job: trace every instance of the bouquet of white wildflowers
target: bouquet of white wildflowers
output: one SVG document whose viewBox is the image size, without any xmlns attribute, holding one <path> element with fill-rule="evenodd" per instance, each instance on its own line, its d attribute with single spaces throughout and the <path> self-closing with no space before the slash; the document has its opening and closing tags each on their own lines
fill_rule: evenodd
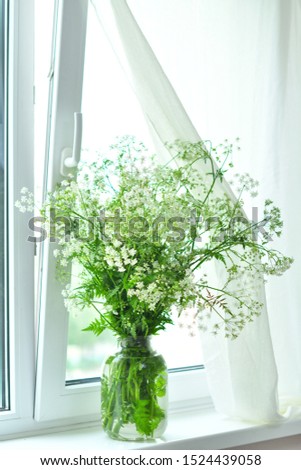
<svg viewBox="0 0 301 470">
<path fill-rule="evenodd" d="M 110 157 L 98 155 L 98 161 L 88 165 L 82 162 L 76 180 L 72 178 L 64 180 L 48 196 L 41 211 L 48 233 L 59 245 L 54 251 L 59 275 L 63 281 L 69 277 L 68 265 L 75 262 L 81 267 L 76 289 L 71 289 L 68 283 L 62 292 L 68 309 L 92 306 L 96 312 L 96 319 L 86 328 L 98 335 L 108 328 L 121 338 L 154 335 L 171 322 L 171 308 L 176 307 L 179 313 L 187 307 L 195 307 L 201 329 L 203 315 L 216 315 L 215 332 L 223 326 L 227 336 L 236 337 L 245 324 L 261 313 L 262 305 L 253 299 L 255 280 L 262 282 L 264 275 L 280 275 L 291 266 L 292 260 L 269 246 L 272 237 L 281 235 L 282 223 L 279 210 L 270 200 L 266 201 L 263 220 L 253 222 L 242 216 L 243 192 L 256 193 L 257 183 L 247 175 L 239 176 L 240 195 L 236 202 L 214 190 L 218 179 L 222 181 L 234 144 L 226 144 L 213 149 L 202 142 L 196 143 L 178 142 L 172 146 L 178 166 L 156 164 L 141 143 L 137 144 L 133 138 L 125 137 L 110 149 Z M 206 263 L 214 258 L 225 267 L 223 285 L 209 285 L 206 273 Z M 23 187 L 21 200 L 16 203 L 20 210 L 32 209 L 33 197 Z M 231 287 L 245 274 L 250 283 L 249 288 L 238 291 Z M 211 164 L 211 173 L 206 175 L 197 167 L 200 160 Z M 214 161 L 220 161 L 220 168 L 216 167 Z"/>
<path fill-rule="evenodd" d="M 57 244 L 54 253 L 60 278 L 66 284 L 63 291 L 66 307 L 70 310 L 91 306 L 95 311 L 95 319 L 86 329 L 98 335 L 108 328 L 121 340 L 143 338 L 156 334 L 172 321 L 172 309 L 176 308 L 179 314 L 188 308 L 195 313 L 193 320 L 203 330 L 209 320 L 214 333 L 221 329 L 227 337 L 235 339 L 246 323 L 258 316 L 263 306 L 254 295 L 258 283 L 262 283 L 267 275 L 280 275 L 290 267 L 293 260 L 270 247 L 271 238 L 281 236 L 282 224 L 279 210 L 270 200 L 266 201 L 262 220 L 255 222 L 246 219 L 242 210 L 243 194 L 247 191 L 255 196 L 258 184 L 247 175 L 238 176 L 239 197 L 235 200 L 219 190 L 216 183 L 222 181 L 229 166 L 233 145 L 227 143 L 216 148 L 201 142 L 196 143 L 176 142 L 172 147 L 173 159 L 167 166 L 156 163 L 155 157 L 150 157 L 142 144 L 137 144 L 132 138 L 126 137 L 110 148 L 109 156 L 98 155 L 94 164 L 81 163 L 76 179 L 70 178 L 63 181 L 47 197 L 41 211 L 48 233 Z M 134 423 L 141 436 L 152 436 L 164 418 L 164 412 L 159 405 L 159 397 L 164 397 L 166 380 L 162 361 L 146 367 L 138 366 L 136 361 L 127 359 L 114 362 L 113 357 L 109 359 L 114 371 L 102 379 L 102 419 L 104 428 L 115 438 L 127 423 Z M 33 197 L 23 188 L 21 200 L 16 203 L 21 210 L 32 209 Z M 208 268 L 213 260 L 222 267 L 221 279 L 209 280 Z M 78 265 L 78 279 L 75 287 L 70 287 L 70 263 Z M 144 354 L 149 354 L 146 343 L 142 342 Z M 136 356 L 130 347 L 127 354 Z M 204 167 L 211 169 L 204 175 Z M 125 403 L 118 396 L 127 397 Z M 129 387 L 129 376 L 134 385 Z"/>
</svg>

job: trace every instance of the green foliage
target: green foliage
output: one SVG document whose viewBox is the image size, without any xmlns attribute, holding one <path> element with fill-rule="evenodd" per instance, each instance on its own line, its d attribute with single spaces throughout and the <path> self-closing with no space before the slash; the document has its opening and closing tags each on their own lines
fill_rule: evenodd
<svg viewBox="0 0 301 470">
<path fill-rule="evenodd" d="M 92 322 L 91 322 L 89 326 L 83 329 L 83 331 L 91 331 L 97 336 L 99 336 L 106 328 L 106 324 L 104 323 L 102 317 L 99 321 L 99 319 L 96 319 Z"/>
<path fill-rule="evenodd" d="M 139 343 L 130 347 L 125 347 L 117 354 L 106 361 L 101 386 L 101 403 L 102 423 L 103 427 L 112 438 L 122 438 L 124 429 L 129 425 L 133 424 L 138 434 L 143 438 L 153 438 L 155 432 L 166 416 L 160 401 L 166 397 L 167 377 L 166 366 L 161 356 L 157 356 L 146 344 Z"/>
<path fill-rule="evenodd" d="M 147 400 L 139 400 L 136 405 L 134 415 L 133 415 L 136 428 L 139 433 L 143 435 L 152 437 L 155 430 L 159 424 L 165 416 L 164 412 L 158 405 L 155 401 L 151 399 Z"/>
</svg>

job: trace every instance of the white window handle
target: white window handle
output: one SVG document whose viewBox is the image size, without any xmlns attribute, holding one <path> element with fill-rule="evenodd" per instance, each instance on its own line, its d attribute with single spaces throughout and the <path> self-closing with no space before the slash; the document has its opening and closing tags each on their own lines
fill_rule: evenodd
<svg viewBox="0 0 301 470">
<path fill-rule="evenodd" d="M 81 153 L 82 131 L 82 113 L 78 112 L 74 112 L 74 129 L 73 148 L 68 147 L 63 149 L 61 155 L 61 175 L 65 177 L 69 174 L 74 172 L 77 167 L 80 160 Z"/>
</svg>

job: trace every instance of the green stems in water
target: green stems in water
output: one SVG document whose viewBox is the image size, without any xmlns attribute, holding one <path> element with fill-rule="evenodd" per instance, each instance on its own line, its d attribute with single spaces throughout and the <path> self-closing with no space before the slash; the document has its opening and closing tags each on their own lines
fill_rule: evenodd
<svg viewBox="0 0 301 470">
<path fill-rule="evenodd" d="M 158 355 L 150 348 L 146 338 L 135 344 L 124 341 L 122 350 L 114 356 L 110 356 L 105 363 L 101 385 L 101 402 L 102 424 L 104 429 L 112 438 L 124 440 L 141 440 L 152 439 L 159 436 L 164 430 L 166 425 L 167 381 L 167 372 L 166 365 L 162 356 Z"/>
</svg>

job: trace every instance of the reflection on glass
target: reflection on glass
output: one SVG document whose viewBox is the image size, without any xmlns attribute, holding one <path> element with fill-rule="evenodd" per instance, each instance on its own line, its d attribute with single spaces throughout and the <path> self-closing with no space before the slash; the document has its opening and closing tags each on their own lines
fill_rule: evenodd
<svg viewBox="0 0 301 470">
<path fill-rule="evenodd" d="M 133 135 L 139 140 L 143 141 L 152 154 L 154 150 L 147 125 L 139 104 L 97 20 L 94 10 L 91 6 L 88 17 L 82 105 L 83 121 L 83 147 L 86 161 L 90 154 L 95 159 L 95 151 L 107 149 L 110 145 L 116 141 L 116 137 L 126 135 Z M 99 377 L 101 363 L 104 357 L 115 348 L 115 342 L 112 333 L 105 332 L 99 337 L 94 337 L 92 332 L 81 332 L 95 316 L 95 312 L 87 310 L 69 315 L 69 336 L 67 358 L 66 380 L 78 380 L 91 377 Z M 170 326 L 154 340 L 154 344 L 163 355 L 169 368 L 176 368 L 202 364 L 200 339 L 198 335 L 192 336 L 189 327 Z M 75 267 L 72 273 L 76 279 Z"/>
</svg>

